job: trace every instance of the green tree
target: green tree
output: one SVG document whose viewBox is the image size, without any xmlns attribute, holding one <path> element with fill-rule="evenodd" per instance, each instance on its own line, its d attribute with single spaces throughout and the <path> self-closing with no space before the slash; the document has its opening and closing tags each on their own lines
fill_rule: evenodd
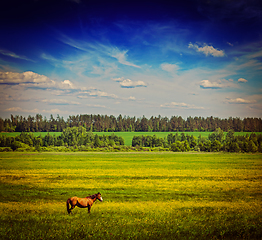
<svg viewBox="0 0 262 240">
<path fill-rule="evenodd" d="M 176 152 L 181 152 L 181 142 L 177 141 L 176 142 L 171 144 L 171 151 Z"/>
<path fill-rule="evenodd" d="M 190 147 L 188 142 L 186 139 L 183 143 L 183 151 L 190 151 Z"/>
<path fill-rule="evenodd" d="M 253 153 L 258 151 L 258 149 L 254 142 L 251 140 L 250 140 L 248 144 L 248 150 L 249 152 L 253 152 Z"/>
<path fill-rule="evenodd" d="M 94 141 L 94 147 L 98 147 L 97 148 L 101 147 L 101 142 L 99 137 L 96 133 Z"/>
<path fill-rule="evenodd" d="M 219 152 L 221 149 L 221 145 L 220 141 L 216 140 L 214 140 L 211 144 L 211 151 L 215 152 Z"/>
<path fill-rule="evenodd" d="M 13 143 L 11 145 L 12 150 L 14 151 L 18 149 L 18 148 L 22 148 L 22 143 L 18 141 L 13 141 Z"/>
<path fill-rule="evenodd" d="M 43 146 L 47 147 L 50 146 L 54 146 L 54 137 L 49 133 L 47 133 L 43 139 Z"/>
<path fill-rule="evenodd" d="M 215 131 L 211 134 L 209 134 L 208 139 L 212 142 L 216 140 L 220 142 L 221 143 L 224 138 L 224 134 L 222 130 L 219 128 L 217 128 L 216 131 Z M 231 133 L 229 133 L 231 134 L 227 137 L 232 138 Z"/>
<path fill-rule="evenodd" d="M 234 136 L 234 131 L 233 130 L 229 130 L 226 136 L 226 141 L 229 142 L 230 142 L 234 141 L 235 137 Z"/>
<path fill-rule="evenodd" d="M 135 147 L 136 146 L 140 146 L 140 148 L 143 144 L 143 136 L 134 136 L 132 140 L 132 146 Z"/>
</svg>

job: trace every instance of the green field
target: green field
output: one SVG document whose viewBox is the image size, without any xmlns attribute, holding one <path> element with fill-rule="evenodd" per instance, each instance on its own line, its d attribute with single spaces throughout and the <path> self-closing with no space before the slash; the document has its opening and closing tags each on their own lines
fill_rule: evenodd
<svg viewBox="0 0 262 240">
<path fill-rule="evenodd" d="M 0 153 L 0 175 L 1 181 L 0 190 L 0 239 L 172 239 L 262 239 L 262 154 L 168 153 Z M 66 201 L 68 197 L 76 196 L 83 197 L 98 192 L 102 192 L 103 202 L 96 202 L 93 206 L 90 214 L 84 209 L 77 208 L 73 210 L 73 215 L 68 215 L 66 209 Z"/>
<path fill-rule="evenodd" d="M 155 135 L 162 138 L 166 137 L 172 132 L 115 132 L 114 134 L 118 135 L 116 136 L 121 136 L 123 137 L 125 141 L 125 145 L 128 146 L 132 146 L 132 140 L 134 136 L 140 136 L 142 135 L 147 136 L 151 136 Z M 207 138 L 210 133 L 208 132 L 187 132 L 184 134 L 192 135 L 196 137 L 198 137 L 201 133 L 201 136 L 205 137 L 206 136 Z M 107 132 L 97 132 L 93 134 L 98 134 L 99 136 L 104 134 L 106 135 L 110 135 L 113 133 Z M 176 132 L 173 132 L 173 134 L 176 134 Z M 183 132 L 179 132 L 180 135 Z"/>
<path fill-rule="evenodd" d="M 127 146 L 131 146 L 132 144 L 132 140 L 134 136 L 138 136 L 142 135 L 147 136 L 151 136 L 155 135 L 162 138 L 167 137 L 167 135 L 171 133 L 172 132 L 94 132 L 94 134 L 96 134 L 100 136 L 105 135 L 109 135 L 114 134 L 118 136 L 122 136 L 124 138 L 126 147 Z M 208 137 L 209 134 L 211 134 L 211 132 L 184 132 L 185 136 L 187 134 L 191 136 L 192 135 L 196 137 L 196 139 L 200 135 L 203 137 Z M 14 137 L 21 134 L 20 133 L 20 132 L 7 133 L 3 132 L 1 134 Z M 45 132 L 35 132 L 33 134 L 36 136 L 40 136 L 38 135 L 44 136 L 49 133 Z M 250 132 L 236 132 L 235 135 L 242 135 L 251 134 Z M 61 132 L 50 132 L 51 136 L 52 135 L 58 136 L 61 135 Z M 176 134 L 176 132 L 173 132 L 173 134 Z M 183 132 L 179 132 L 180 135 Z M 226 133 L 227 132 L 223 133 L 226 134 Z M 260 133 L 255 133 L 258 134 Z"/>
</svg>

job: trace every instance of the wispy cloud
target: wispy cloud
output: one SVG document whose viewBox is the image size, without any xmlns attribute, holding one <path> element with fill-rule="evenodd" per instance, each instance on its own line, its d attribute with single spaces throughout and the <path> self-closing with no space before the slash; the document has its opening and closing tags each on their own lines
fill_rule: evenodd
<svg viewBox="0 0 262 240">
<path fill-rule="evenodd" d="M 124 88 L 130 88 L 141 87 L 145 87 L 148 85 L 145 82 L 140 80 L 141 81 L 133 81 L 129 79 L 126 79 L 122 77 L 120 78 L 113 78 L 114 81 L 119 82 L 121 87 Z"/>
<path fill-rule="evenodd" d="M 34 98 L 30 97 L 31 96 L 25 97 L 21 96 L 21 94 L 17 94 L 13 95 L 9 94 L 1 94 L 0 97 L 0 101 L 13 101 L 22 102 L 35 101 L 39 101 L 39 99 L 38 98 Z"/>
<path fill-rule="evenodd" d="M 42 102 L 47 103 L 51 105 L 77 105 L 81 104 L 79 102 L 64 100 L 66 99 L 46 99 L 42 100 Z"/>
<path fill-rule="evenodd" d="M 262 57 L 262 52 L 261 47 L 259 50 L 254 53 L 248 54 L 248 56 L 247 57 L 251 59 L 253 58 L 257 58 Z"/>
<path fill-rule="evenodd" d="M 86 106 L 93 108 L 108 108 L 104 105 L 92 104 L 86 104 Z"/>
<path fill-rule="evenodd" d="M 95 54 L 99 57 L 108 56 L 114 58 L 121 64 L 138 68 L 142 68 L 141 67 L 127 60 L 128 55 L 127 54 L 128 50 L 120 50 L 118 47 L 110 45 L 111 44 L 106 45 L 96 41 L 91 42 L 91 41 L 88 42 L 84 41 L 77 41 L 68 37 L 69 36 L 61 35 L 60 40 L 64 43 L 70 46 L 88 53 Z"/>
<path fill-rule="evenodd" d="M 236 98 L 234 99 L 230 98 L 226 98 L 225 102 L 227 103 L 234 104 L 246 104 L 255 103 L 258 101 L 254 100 L 250 100 L 242 98 Z"/>
<path fill-rule="evenodd" d="M 115 58 L 119 61 L 118 62 L 124 65 L 130 66 L 138 68 L 142 68 L 141 67 L 130 62 L 126 60 L 127 56 L 128 56 L 127 54 L 128 50 L 122 51 L 120 51 L 116 48 L 112 50 L 111 53 L 108 54 L 112 55 L 110 56 Z"/>
<path fill-rule="evenodd" d="M 104 98 L 117 99 L 119 98 L 117 95 L 108 93 L 103 91 L 97 90 L 95 91 L 90 91 L 82 92 L 81 95 L 78 96 L 78 98 L 83 99 L 93 97 L 100 97 Z"/>
<path fill-rule="evenodd" d="M 197 52 L 201 52 L 203 53 L 207 56 L 212 55 L 210 56 L 219 57 L 223 57 L 225 56 L 225 52 L 222 50 L 215 49 L 213 46 L 209 46 L 206 44 L 202 44 L 205 46 L 201 47 L 200 47 L 196 44 L 189 43 L 188 48 L 191 48 L 197 51 Z"/>
<path fill-rule="evenodd" d="M 243 59 L 241 59 L 243 63 L 237 66 L 237 69 L 242 70 L 246 68 L 249 69 L 247 68 L 252 68 L 258 70 L 262 70 L 262 64 L 259 60 L 255 59 L 253 59 L 246 61 L 248 60 L 241 58 Z"/>
<path fill-rule="evenodd" d="M 17 55 L 17 54 L 7 50 L 0 49 L 0 54 L 10 57 L 18 59 L 20 59 L 28 61 L 35 62 L 35 61 L 30 59 L 26 57 L 21 55 Z"/>
<path fill-rule="evenodd" d="M 19 107 L 10 107 L 12 108 L 8 108 L 3 111 L 10 112 L 18 112 L 33 113 L 39 113 L 40 111 L 40 110 L 36 108 L 34 109 L 29 109 L 31 110 L 27 109 L 23 109 Z"/>
<path fill-rule="evenodd" d="M 57 67 L 60 67 L 61 65 L 60 61 L 49 54 L 43 53 L 42 53 L 40 57 L 45 60 L 46 60 L 53 65 Z"/>
<path fill-rule="evenodd" d="M 178 102 L 172 102 L 170 103 L 166 103 L 159 106 L 162 108 L 167 108 L 182 109 L 205 109 L 204 107 L 200 107 L 196 106 L 193 104 L 189 104 L 181 102 L 180 103 Z"/>
<path fill-rule="evenodd" d="M 69 114 L 69 111 L 64 111 L 60 109 L 39 109 L 37 108 L 33 109 L 29 109 L 18 107 L 10 107 L 12 108 L 8 108 L 4 110 L 5 112 L 20 113 L 24 113 L 29 114 L 33 113 L 35 114 L 39 113 L 56 114 Z"/>
<path fill-rule="evenodd" d="M 262 69 L 262 61 L 261 63 L 262 52 L 261 41 L 257 42 L 253 42 L 250 44 L 241 46 L 231 53 L 232 54 L 236 55 L 235 62 L 232 63 L 230 67 L 235 69 L 239 71 L 243 71 L 243 69 L 246 73 L 251 73 L 251 71 L 253 76 L 255 70 L 256 71 L 261 71 Z"/>
</svg>

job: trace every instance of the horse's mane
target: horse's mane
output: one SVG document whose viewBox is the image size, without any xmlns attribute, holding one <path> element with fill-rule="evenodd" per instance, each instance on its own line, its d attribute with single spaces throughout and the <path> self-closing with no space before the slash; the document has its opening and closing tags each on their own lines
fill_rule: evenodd
<svg viewBox="0 0 262 240">
<path fill-rule="evenodd" d="M 93 194 L 93 195 L 88 196 L 85 198 L 89 198 L 93 199 L 97 197 L 97 194 Z"/>
</svg>

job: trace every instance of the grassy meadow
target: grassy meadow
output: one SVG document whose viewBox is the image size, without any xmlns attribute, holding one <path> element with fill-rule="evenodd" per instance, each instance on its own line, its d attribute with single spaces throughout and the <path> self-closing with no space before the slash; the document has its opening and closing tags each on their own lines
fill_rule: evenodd
<svg viewBox="0 0 262 240">
<path fill-rule="evenodd" d="M 262 154 L 188 153 L 52 153 L 15 153 L 0 153 L 0 212 L 0 239 L 173 239 L 262 239 Z M 95 202 L 89 215 L 87 209 L 74 208 L 72 215 L 68 215 L 66 209 L 66 199 L 73 196 L 83 197 L 99 192 L 103 195 L 104 202 Z"/>
</svg>

